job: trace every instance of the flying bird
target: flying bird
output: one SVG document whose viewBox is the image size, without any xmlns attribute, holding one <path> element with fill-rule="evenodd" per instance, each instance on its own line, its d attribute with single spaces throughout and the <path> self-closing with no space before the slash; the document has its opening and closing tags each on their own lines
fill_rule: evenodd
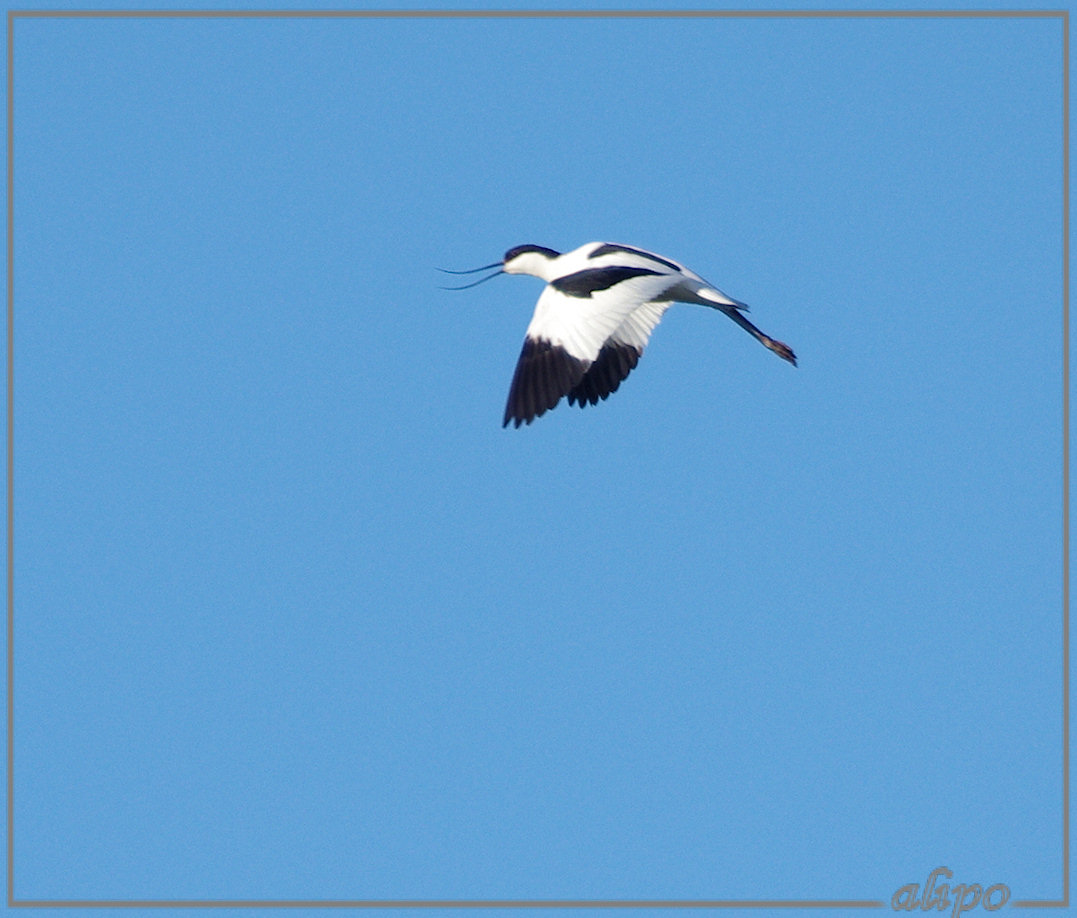
<svg viewBox="0 0 1077 918">
<path fill-rule="evenodd" d="M 528 424 L 557 405 L 563 396 L 581 408 L 609 397 L 636 366 L 652 332 L 673 302 L 704 305 L 721 311 L 776 354 L 796 366 L 796 356 L 789 346 L 764 334 L 743 315 L 748 305 L 733 299 L 684 266 L 672 260 L 632 246 L 593 241 L 564 254 L 542 246 L 527 244 L 508 249 L 502 261 L 475 269 L 445 273 L 466 274 L 495 269 L 494 273 L 473 283 L 446 289 L 467 289 L 501 274 L 529 274 L 547 282 L 538 300 L 511 383 L 502 426 Z"/>
</svg>

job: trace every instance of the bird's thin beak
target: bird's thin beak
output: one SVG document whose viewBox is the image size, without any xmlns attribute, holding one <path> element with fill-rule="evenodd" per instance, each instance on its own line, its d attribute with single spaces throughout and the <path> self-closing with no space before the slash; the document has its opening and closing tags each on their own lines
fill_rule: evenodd
<svg viewBox="0 0 1077 918">
<path fill-rule="evenodd" d="M 480 267 L 474 269 L 460 270 L 443 269 L 439 268 L 437 270 L 447 273 L 461 275 L 476 273 L 480 271 L 489 270 L 495 268 L 501 268 L 503 263 L 500 261 L 489 265 Z"/>
<path fill-rule="evenodd" d="M 464 270 L 436 269 L 442 272 L 457 275 L 463 275 L 475 273 L 486 270 L 497 269 L 494 273 L 482 278 L 477 281 L 459 286 L 440 287 L 441 289 L 452 290 L 461 290 L 471 288 L 503 273 L 503 262 L 498 262 L 489 265 L 473 269 Z"/>
</svg>

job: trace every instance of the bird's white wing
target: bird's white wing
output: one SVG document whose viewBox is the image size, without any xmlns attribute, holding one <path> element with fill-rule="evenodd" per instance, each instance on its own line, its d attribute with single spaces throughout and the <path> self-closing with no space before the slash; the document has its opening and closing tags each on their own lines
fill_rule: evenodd
<svg viewBox="0 0 1077 918">
<path fill-rule="evenodd" d="M 590 403 L 611 393 L 635 365 L 650 332 L 669 303 L 653 304 L 654 320 L 643 317 L 627 326 L 624 338 L 609 350 L 607 343 L 637 310 L 664 294 L 680 278 L 645 267 L 610 266 L 582 270 L 551 281 L 540 296 L 516 367 L 505 412 L 504 423 L 514 422 L 517 427 L 534 419 L 556 405 L 563 396 L 572 395 L 595 362 L 602 358 L 597 380 L 611 380 L 593 388 L 607 391 L 592 398 L 592 388 L 571 400 Z"/>
<path fill-rule="evenodd" d="M 617 390 L 622 382 L 637 365 L 651 334 L 668 308 L 673 304 L 669 300 L 642 304 L 629 314 L 618 328 L 609 337 L 596 358 L 579 382 L 568 395 L 568 403 L 583 406 L 596 404 Z"/>
<path fill-rule="evenodd" d="M 550 282 L 540 297 L 526 335 L 537 340 L 542 339 L 563 347 L 574 357 L 588 363 L 594 360 L 602 346 L 633 312 L 643 305 L 661 297 L 678 282 L 679 278 L 640 267 L 612 266 L 580 271 Z"/>
<path fill-rule="evenodd" d="M 673 302 L 667 300 L 643 304 L 629 314 L 618 328 L 611 336 L 610 340 L 636 348 L 640 353 L 645 348 L 654 329 L 658 325 L 666 310 L 671 306 Z"/>
</svg>

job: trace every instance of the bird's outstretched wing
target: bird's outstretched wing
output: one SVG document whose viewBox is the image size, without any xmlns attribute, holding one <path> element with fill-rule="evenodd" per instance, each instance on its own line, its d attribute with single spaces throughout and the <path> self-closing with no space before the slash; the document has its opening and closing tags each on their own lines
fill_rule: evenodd
<svg viewBox="0 0 1077 918">
<path fill-rule="evenodd" d="M 605 399 L 619 388 L 620 384 L 637 365 L 642 352 L 633 347 L 611 342 L 603 346 L 597 358 L 580 380 L 567 394 L 569 404 L 577 404 L 582 408 L 589 404 L 594 405 Z"/>
<path fill-rule="evenodd" d="M 504 415 L 503 426 L 513 422 L 517 428 L 523 423 L 527 424 L 555 406 L 564 395 L 572 391 L 586 374 L 588 363 L 573 356 L 562 345 L 556 345 L 546 339 L 526 337 L 513 377 Z"/>
<path fill-rule="evenodd" d="M 579 384 L 568 393 L 569 404 L 578 404 L 581 408 L 589 404 L 594 405 L 603 400 L 618 389 L 620 384 L 637 365 L 651 334 L 671 302 L 644 303 L 630 313 L 619 327 L 604 344 L 597 358 L 584 375 Z"/>
<path fill-rule="evenodd" d="M 613 392 L 636 364 L 652 329 L 670 303 L 650 303 L 678 281 L 676 277 L 643 268 L 617 272 L 608 268 L 584 271 L 551 282 L 540 295 L 515 371 L 502 424 L 526 425 L 556 405 L 567 394 L 574 403 L 595 403 Z M 639 320 L 629 318 L 642 310 Z"/>
</svg>

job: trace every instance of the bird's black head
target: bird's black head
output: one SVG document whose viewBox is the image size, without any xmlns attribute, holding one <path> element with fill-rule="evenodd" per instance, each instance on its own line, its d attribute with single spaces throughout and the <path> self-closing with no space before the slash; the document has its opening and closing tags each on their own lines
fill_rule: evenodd
<svg viewBox="0 0 1077 918">
<path fill-rule="evenodd" d="M 559 256 L 559 253 L 549 248 L 532 244 L 524 244 L 513 247 L 506 252 L 503 259 L 503 263 L 507 263 L 513 260 L 522 254 L 529 253 L 535 253 L 543 256 L 547 258 L 555 258 Z"/>
</svg>

